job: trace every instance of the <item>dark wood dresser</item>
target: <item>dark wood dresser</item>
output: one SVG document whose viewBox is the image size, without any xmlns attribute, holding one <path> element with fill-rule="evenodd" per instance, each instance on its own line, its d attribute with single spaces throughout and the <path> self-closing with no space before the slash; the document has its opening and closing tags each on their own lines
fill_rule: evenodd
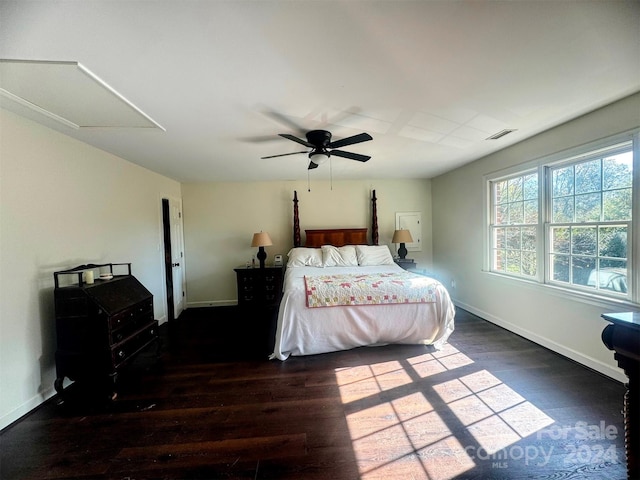
<svg viewBox="0 0 640 480">
<path fill-rule="evenodd" d="M 624 400 L 625 444 L 627 464 L 628 480 L 635 480 L 640 479 L 640 312 L 622 312 L 616 313 L 603 314 L 602 318 L 611 323 L 602 331 L 602 340 L 606 347 L 615 352 L 614 357 L 629 379 Z"/>
<path fill-rule="evenodd" d="M 151 344 L 158 341 L 158 322 L 154 319 L 153 296 L 131 273 L 131 263 L 120 264 L 82 265 L 69 270 L 54 273 L 55 286 L 54 293 L 57 338 L 56 363 L 57 376 L 54 386 L 62 402 L 63 382 L 65 377 L 75 381 L 93 381 L 105 386 L 108 397 L 114 400 L 116 396 L 116 381 L 118 373 L 134 359 L 136 355 Z M 122 274 L 114 274 L 114 268 L 124 270 Z M 88 271 L 95 280 L 85 277 Z M 104 278 L 100 278 L 100 272 L 106 272 Z"/>
<path fill-rule="evenodd" d="M 240 267 L 235 269 L 237 280 L 238 305 L 242 307 L 270 307 L 277 306 L 281 298 L 284 272 L 284 268 L 280 266 L 266 266 L 263 268 L 246 268 Z"/>
</svg>

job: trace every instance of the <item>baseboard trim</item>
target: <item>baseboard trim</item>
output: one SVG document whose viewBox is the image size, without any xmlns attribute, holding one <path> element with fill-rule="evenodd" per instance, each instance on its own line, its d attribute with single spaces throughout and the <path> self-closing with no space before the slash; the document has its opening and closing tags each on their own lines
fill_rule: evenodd
<svg viewBox="0 0 640 480">
<path fill-rule="evenodd" d="M 221 300 L 217 301 L 205 301 L 191 302 L 187 302 L 187 308 L 191 307 L 194 308 L 206 307 L 227 306 L 234 306 L 238 305 L 237 300 Z"/>
<path fill-rule="evenodd" d="M 475 307 L 455 300 L 455 305 L 496 325 L 557 353 L 585 366 L 606 376 L 622 383 L 627 383 L 628 379 L 624 373 L 619 369 L 611 366 L 591 357 L 569 348 L 546 337 L 537 334 Z"/>
<path fill-rule="evenodd" d="M 30 413 L 56 394 L 55 390 L 51 387 L 32 397 L 27 401 L 10 412 L 0 417 L 0 431 L 6 429 L 26 415 Z"/>
</svg>

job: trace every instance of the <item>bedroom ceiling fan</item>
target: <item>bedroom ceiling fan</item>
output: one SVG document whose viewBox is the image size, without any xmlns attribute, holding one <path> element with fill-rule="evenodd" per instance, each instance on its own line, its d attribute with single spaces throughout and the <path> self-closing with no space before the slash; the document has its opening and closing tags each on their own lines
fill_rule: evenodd
<svg viewBox="0 0 640 480">
<path fill-rule="evenodd" d="M 316 168 L 332 155 L 362 162 L 367 161 L 372 157 L 355 153 L 337 150 L 337 148 L 364 142 L 373 139 L 368 133 L 363 133 L 331 142 L 332 135 L 329 131 L 323 130 L 312 130 L 306 133 L 306 140 L 301 139 L 293 135 L 287 134 L 279 134 L 280 136 L 310 148 L 310 150 L 267 156 L 260 158 L 265 159 L 304 153 L 308 155 L 311 160 L 307 169 L 312 169 Z"/>
</svg>

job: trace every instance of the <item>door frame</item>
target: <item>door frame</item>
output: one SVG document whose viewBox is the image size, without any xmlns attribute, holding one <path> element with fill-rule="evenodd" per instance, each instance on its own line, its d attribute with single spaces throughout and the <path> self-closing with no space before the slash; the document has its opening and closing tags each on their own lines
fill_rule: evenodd
<svg viewBox="0 0 640 480">
<path fill-rule="evenodd" d="M 182 246 L 181 265 L 183 274 L 182 277 L 183 306 L 184 311 L 186 303 L 185 260 L 184 251 L 184 230 L 182 212 L 182 201 L 178 198 L 167 196 L 161 198 L 161 225 L 163 245 L 162 248 L 164 259 L 163 263 L 165 272 L 165 280 L 164 284 L 167 313 L 167 322 L 175 320 L 174 282 L 173 275 L 172 246 L 171 217 L 170 202 L 177 202 L 180 206 L 180 222 L 182 226 L 179 233 Z"/>
</svg>

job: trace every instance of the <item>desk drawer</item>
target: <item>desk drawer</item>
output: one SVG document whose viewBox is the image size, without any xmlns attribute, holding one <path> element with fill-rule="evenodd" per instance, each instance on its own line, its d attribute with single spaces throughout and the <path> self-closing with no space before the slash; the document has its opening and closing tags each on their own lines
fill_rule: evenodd
<svg viewBox="0 0 640 480">
<path fill-rule="evenodd" d="M 113 315 L 108 318 L 109 328 L 111 332 L 116 332 L 117 330 L 129 327 L 131 323 L 139 323 L 139 319 L 153 320 L 153 300 L 149 299 L 141 302 Z"/>
<path fill-rule="evenodd" d="M 118 368 L 138 352 L 150 343 L 158 338 L 158 322 L 154 320 L 132 335 L 124 341 L 117 344 L 112 347 L 111 352 L 112 363 L 115 368 Z"/>
</svg>

